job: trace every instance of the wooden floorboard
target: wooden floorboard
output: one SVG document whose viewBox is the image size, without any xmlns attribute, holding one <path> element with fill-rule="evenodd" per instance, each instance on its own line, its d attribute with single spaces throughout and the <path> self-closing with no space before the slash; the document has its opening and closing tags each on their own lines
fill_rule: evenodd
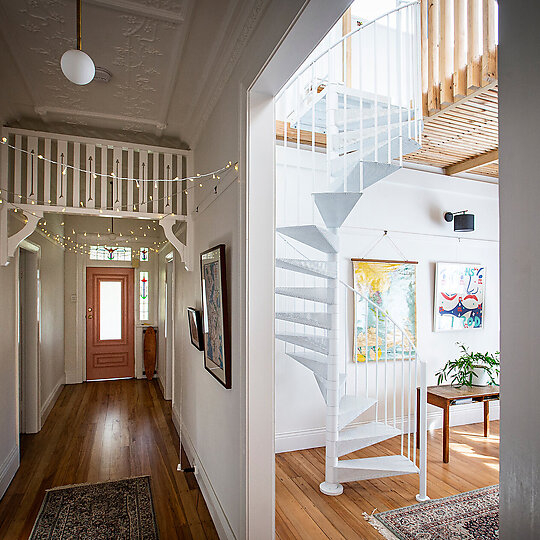
<svg viewBox="0 0 540 540">
<path fill-rule="evenodd" d="M 137 380 L 97 382 L 65 386 L 40 433 L 33 435 L 24 435 L 21 439 L 21 466 L 0 504 L 0 540 L 28 539 L 47 488 L 72 484 L 98 482 L 142 475 L 150 475 L 159 530 L 161 539 L 218 539 L 217 534 L 204 500 L 192 473 L 177 472 L 179 439 L 171 419 L 171 403 L 164 400 L 157 383 Z"/>
<path fill-rule="evenodd" d="M 364 519 L 363 512 L 383 511 L 416 504 L 415 496 L 418 492 L 418 475 L 410 475 L 344 484 L 344 493 L 337 497 L 324 496 L 319 490 L 319 483 L 324 480 L 324 448 L 276 454 L 276 538 L 283 540 L 314 538 L 378 540 L 382 538 Z M 442 430 L 431 431 L 428 436 L 428 495 L 432 498 L 439 498 L 499 483 L 499 422 L 494 420 L 491 424 L 491 436 L 483 438 L 483 423 L 451 428 L 450 443 L 450 461 L 447 465 L 442 462 Z M 353 458 L 400 453 L 400 438 L 395 438 L 347 456 Z"/>
</svg>

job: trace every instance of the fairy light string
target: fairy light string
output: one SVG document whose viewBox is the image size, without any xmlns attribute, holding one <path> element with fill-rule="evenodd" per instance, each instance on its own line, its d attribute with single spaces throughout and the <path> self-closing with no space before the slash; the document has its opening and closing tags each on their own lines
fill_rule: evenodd
<svg viewBox="0 0 540 540">
<path fill-rule="evenodd" d="M 36 194 L 34 190 L 34 179 L 32 179 L 32 189 L 30 194 L 18 193 L 5 188 L 0 188 L 0 205 L 7 198 L 15 213 L 19 212 L 23 215 L 30 211 L 33 215 L 37 215 L 27 208 L 21 208 L 22 205 L 50 206 L 51 210 L 62 208 L 61 213 L 69 213 L 67 209 L 76 208 L 94 210 L 100 213 L 107 212 L 123 212 L 130 211 L 140 213 L 146 211 L 146 206 L 152 205 L 152 213 L 156 213 L 163 217 L 176 214 L 165 209 L 171 208 L 170 200 L 187 193 L 191 190 L 203 187 L 208 180 L 220 182 L 222 175 L 230 170 L 238 171 L 239 167 L 237 162 L 228 161 L 226 165 L 208 173 L 197 173 L 192 176 L 170 178 L 170 168 L 166 169 L 168 178 L 146 179 L 119 176 L 117 166 L 117 172 L 106 173 L 93 170 L 91 161 L 89 170 L 65 163 L 63 153 L 60 162 L 38 154 L 37 159 L 60 167 L 61 175 L 60 195 L 55 205 L 51 199 L 30 198 Z M 79 200 L 79 206 L 73 203 L 69 204 L 64 194 L 65 178 L 69 169 L 75 172 L 89 175 L 89 195 L 85 202 Z M 156 189 L 158 183 L 164 183 L 164 195 L 156 197 L 151 194 L 146 194 L 147 198 L 131 203 L 122 203 L 118 200 L 119 182 L 135 182 L 137 187 L 143 194 L 148 192 L 148 187 Z M 92 180 L 105 179 L 116 182 L 116 201 L 109 206 L 87 206 L 91 202 L 98 202 L 93 200 Z M 90 245 L 86 242 L 81 243 L 71 239 L 71 235 L 63 236 L 47 230 L 44 225 L 37 225 L 43 234 L 65 249 L 82 254 L 90 255 Z M 9 143 L 7 137 L 3 137 L 0 142 L 7 147 L 19 152 L 35 158 L 35 151 L 21 148 Z M 161 242 L 154 241 L 153 246 L 148 249 L 157 253 L 169 240 L 165 240 Z M 174 182 L 185 182 L 186 186 L 179 189 L 175 195 L 169 185 Z M 110 242 L 119 247 L 125 242 L 129 245 L 130 239 L 123 237 L 120 242 Z M 153 209 L 163 201 L 164 213 Z M 216 195 L 218 183 L 213 188 Z M 97 239 L 102 238 L 98 232 Z M 115 197 L 113 192 L 111 199 Z M 134 237 L 136 242 L 138 237 Z"/>
<path fill-rule="evenodd" d="M 238 171 L 238 162 L 234 163 L 230 161 L 223 167 L 207 173 L 198 173 L 193 176 L 169 178 L 145 179 L 119 176 L 113 170 L 109 173 L 99 172 L 81 168 L 63 162 L 63 154 L 61 163 L 46 157 L 38 153 L 37 158 L 52 164 L 59 165 L 64 176 L 67 174 L 67 170 L 70 169 L 76 172 L 82 173 L 90 175 L 95 179 L 99 177 L 122 181 L 134 182 L 138 184 L 141 182 L 152 183 L 164 183 L 190 181 L 193 182 L 207 178 L 219 179 L 219 175 L 232 167 Z M 1 143 L 10 148 L 21 153 L 30 155 L 34 152 L 16 146 L 9 143 L 7 137 L 3 137 Z"/>
<path fill-rule="evenodd" d="M 143 247 L 135 247 L 128 245 L 132 242 L 140 242 L 148 244 L 151 239 L 141 226 L 143 232 L 139 234 L 131 230 L 129 237 L 122 233 L 117 234 L 114 239 L 107 238 L 110 234 L 110 228 L 108 233 L 82 233 L 82 237 L 92 236 L 93 240 L 88 239 L 88 242 L 80 242 L 76 240 L 77 236 L 81 236 L 81 232 L 77 233 L 73 228 L 73 239 L 71 235 L 61 235 L 53 232 L 46 228 L 46 220 L 43 224 L 37 225 L 41 232 L 52 241 L 58 245 L 69 251 L 90 256 L 92 246 L 100 246 L 131 247 L 133 256 L 138 257 L 141 249 L 146 249 L 158 253 L 164 245 L 168 243 L 166 239 L 161 241 L 153 240 L 151 245 L 146 245 Z M 147 226 L 148 230 L 152 231 L 151 227 Z M 154 226 L 153 231 L 158 230 Z"/>
</svg>

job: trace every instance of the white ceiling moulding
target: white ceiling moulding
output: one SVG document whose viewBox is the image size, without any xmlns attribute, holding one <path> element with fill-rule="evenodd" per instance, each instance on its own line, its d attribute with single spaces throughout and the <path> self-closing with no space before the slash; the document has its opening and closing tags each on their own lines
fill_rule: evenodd
<svg viewBox="0 0 540 540">
<path fill-rule="evenodd" d="M 169 9 L 156 7 L 135 2 L 128 0 L 85 0 L 85 3 L 96 5 L 111 9 L 115 9 L 124 12 L 128 12 L 133 14 L 176 23 L 180 23 L 184 22 L 183 5 L 181 10 L 177 12 L 169 10 Z"/>
<path fill-rule="evenodd" d="M 117 115 L 97 112 L 68 109 L 57 107 L 52 107 L 44 106 L 42 107 L 35 107 L 35 112 L 42 118 L 47 116 L 74 117 L 109 120 L 110 121 L 131 123 L 150 126 L 161 132 L 167 128 L 167 124 L 158 120 L 135 117 L 123 115 Z"/>
<path fill-rule="evenodd" d="M 259 20 L 263 14 L 266 0 L 258 0 L 254 5 L 238 35 L 230 54 L 223 55 L 227 60 L 217 79 L 215 79 L 213 84 L 209 84 L 208 88 L 212 89 L 210 95 L 200 100 L 194 110 L 200 110 L 204 111 L 199 120 L 195 129 L 193 141 L 190 145 L 192 147 L 196 146 L 204 128 L 228 81 Z"/>
</svg>

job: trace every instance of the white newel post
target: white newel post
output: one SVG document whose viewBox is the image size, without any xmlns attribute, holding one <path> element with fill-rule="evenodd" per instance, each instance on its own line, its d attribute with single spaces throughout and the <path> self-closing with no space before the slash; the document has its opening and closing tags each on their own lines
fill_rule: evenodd
<svg viewBox="0 0 540 540">
<path fill-rule="evenodd" d="M 323 494 L 335 496 L 342 494 L 344 488 L 338 482 L 337 474 L 338 468 L 338 432 L 340 392 L 339 383 L 340 306 L 339 289 L 339 253 L 333 253 L 328 256 L 329 263 L 335 263 L 336 269 L 336 278 L 327 281 L 333 296 L 333 302 L 329 307 L 331 318 L 331 328 L 328 333 L 329 337 L 329 351 L 327 371 L 327 408 L 326 431 L 326 459 L 325 482 L 320 484 L 320 489 Z M 338 229 L 328 229 L 332 234 L 338 235 Z"/>
<path fill-rule="evenodd" d="M 420 502 L 426 501 L 430 499 L 427 495 L 427 382 L 426 363 L 420 360 L 420 424 L 419 428 L 420 436 L 419 465 L 420 470 L 419 479 L 419 493 L 415 498 Z"/>
<path fill-rule="evenodd" d="M 0 158 L 0 240 L 0 266 L 4 266 L 8 264 L 8 230 L 7 226 L 8 214 L 7 204 L 8 198 L 7 188 L 8 170 L 8 153 L 6 144 L 2 144 Z M 0 129 L 0 136 L 4 137 L 4 131 Z"/>
</svg>

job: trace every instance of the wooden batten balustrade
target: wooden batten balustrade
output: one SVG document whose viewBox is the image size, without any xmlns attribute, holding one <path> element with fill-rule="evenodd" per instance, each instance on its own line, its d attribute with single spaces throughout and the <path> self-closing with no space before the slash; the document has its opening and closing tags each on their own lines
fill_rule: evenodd
<svg viewBox="0 0 540 540">
<path fill-rule="evenodd" d="M 497 47 L 496 0 L 421 0 L 422 99 L 424 116 L 430 116 L 497 80 Z"/>
<path fill-rule="evenodd" d="M 32 205 L 45 211 L 83 209 L 96 213 L 106 210 L 132 215 L 167 215 L 186 216 L 187 209 L 186 181 L 174 181 L 175 178 L 185 178 L 191 170 L 191 152 L 182 150 L 87 138 L 10 128 L 2 128 L 2 136 L 7 138 L 7 144 L 2 145 L 2 167 L 0 185 L 6 201 L 15 205 Z M 170 179 L 172 182 L 153 182 L 158 179 Z"/>
</svg>

